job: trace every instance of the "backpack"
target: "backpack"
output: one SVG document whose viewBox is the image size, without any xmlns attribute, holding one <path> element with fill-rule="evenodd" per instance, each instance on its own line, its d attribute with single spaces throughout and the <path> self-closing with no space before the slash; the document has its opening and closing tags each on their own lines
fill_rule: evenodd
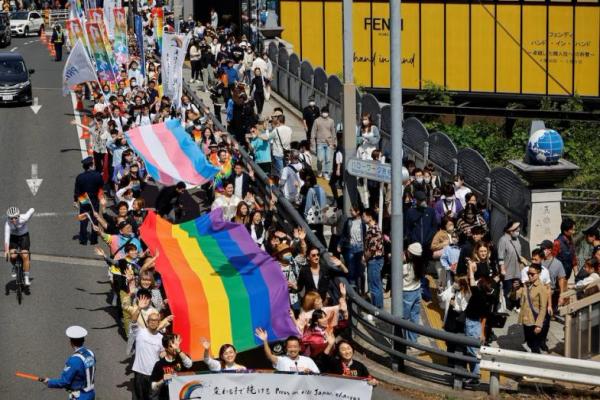
<svg viewBox="0 0 600 400">
<path fill-rule="evenodd" d="M 306 220 L 308 224 L 323 224 L 323 217 L 322 212 L 319 201 L 317 197 L 318 193 L 316 188 L 312 188 L 313 192 L 312 200 L 312 204 L 310 206 L 306 215 Z"/>
</svg>

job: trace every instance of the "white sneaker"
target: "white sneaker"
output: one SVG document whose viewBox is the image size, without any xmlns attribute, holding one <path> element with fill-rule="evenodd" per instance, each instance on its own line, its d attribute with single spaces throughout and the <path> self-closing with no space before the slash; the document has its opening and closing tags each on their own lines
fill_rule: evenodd
<svg viewBox="0 0 600 400">
<path fill-rule="evenodd" d="M 196 81 L 194 79 L 190 79 L 189 83 L 193 83 Z"/>
<path fill-rule="evenodd" d="M 24 277 L 25 282 L 25 286 L 30 286 L 30 278 L 28 274 L 27 273 Z"/>
<path fill-rule="evenodd" d="M 12 278 L 16 278 L 17 274 L 16 276 L 16 270 L 14 266 L 12 266 L 11 276 Z"/>
</svg>

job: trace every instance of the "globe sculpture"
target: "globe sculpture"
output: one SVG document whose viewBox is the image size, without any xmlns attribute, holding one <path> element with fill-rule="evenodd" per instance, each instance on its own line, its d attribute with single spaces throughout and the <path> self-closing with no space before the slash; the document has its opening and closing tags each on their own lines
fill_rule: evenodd
<svg viewBox="0 0 600 400">
<path fill-rule="evenodd" d="M 564 152 L 564 143 L 561 136 L 557 131 L 550 129 L 539 129 L 530 136 L 527 146 L 527 160 L 530 164 L 543 165 L 550 165 L 557 164 Z"/>
</svg>

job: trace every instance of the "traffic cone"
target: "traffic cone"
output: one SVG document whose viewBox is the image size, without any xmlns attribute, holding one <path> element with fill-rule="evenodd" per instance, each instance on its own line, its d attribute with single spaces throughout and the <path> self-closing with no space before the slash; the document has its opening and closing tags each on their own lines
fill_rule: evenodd
<svg viewBox="0 0 600 400">
<path fill-rule="evenodd" d="M 55 46 L 51 46 L 50 51 L 50 55 L 55 58 L 56 58 L 56 53 L 54 47 Z"/>
<path fill-rule="evenodd" d="M 77 97 L 76 110 L 82 112 L 80 111 L 84 111 L 84 107 L 82 99 L 82 95 L 78 94 L 75 96 Z M 84 116 L 84 118 L 85 118 L 87 119 L 88 118 Z M 87 127 L 87 124 L 86 125 Z"/>
<path fill-rule="evenodd" d="M 88 125 L 89 123 L 88 118 L 85 114 L 82 118 L 82 125 L 84 125 L 80 139 L 88 140 L 90 137 L 89 131 L 87 127 L 90 125 Z"/>
<path fill-rule="evenodd" d="M 40 38 L 41 42 L 45 44 L 46 42 L 46 35 L 44 31 L 41 31 L 40 36 Z"/>
</svg>

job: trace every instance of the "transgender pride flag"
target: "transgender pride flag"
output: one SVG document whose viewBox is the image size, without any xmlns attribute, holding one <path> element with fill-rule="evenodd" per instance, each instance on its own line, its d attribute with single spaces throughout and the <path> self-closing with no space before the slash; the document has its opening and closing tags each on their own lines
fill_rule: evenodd
<svg viewBox="0 0 600 400">
<path fill-rule="evenodd" d="M 220 170 L 208 162 L 204 154 L 180 124 L 179 120 L 170 120 L 164 123 L 142 126 L 129 130 L 125 135 L 130 146 L 144 161 L 148 172 L 154 180 L 165 185 L 173 185 L 180 181 L 193 186 L 201 185 L 212 179 Z"/>
</svg>

